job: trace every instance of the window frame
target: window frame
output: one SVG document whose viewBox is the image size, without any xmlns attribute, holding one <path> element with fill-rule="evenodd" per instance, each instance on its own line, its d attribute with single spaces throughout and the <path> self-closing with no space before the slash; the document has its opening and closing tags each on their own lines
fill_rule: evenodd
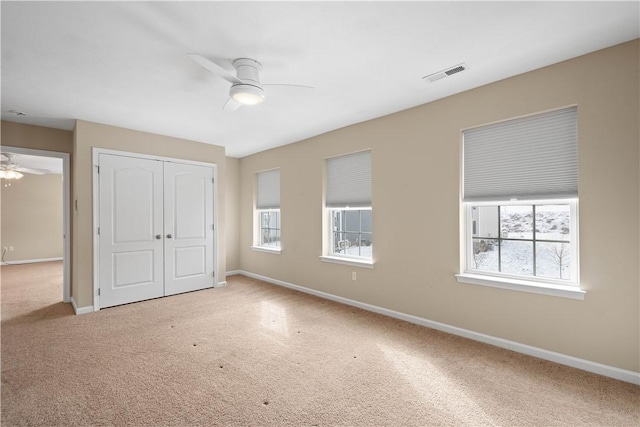
<svg viewBox="0 0 640 427">
<path fill-rule="evenodd" d="M 578 198 L 566 198 L 564 199 L 524 200 L 500 201 L 476 201 L 462 202 L 462 212 L 464 224 L 462 228 L 463 235 L 461 239 L 461 262 L 460 269 L 461 273 L 456 275 L 459 282 L 468 283 L 514 290 L 579 299 L 584 299 L 585 292 L 580 288 L 579 267 L 579 223 Z M 522 275 L 510 273 L 485 271 L 473 269 L 473 227 L 472 208 L 486 206 L 534 206 L 554 205 L 569 205 L 570 219 L 569 243 L 570 247 L 570 279 L 562 279 L 531 275 Z M 535 253 L 535 241 L 556 240 L 554 239 L 512 239 L 533 242 L 533 250 Z M 502 238 L 498 227 L 499 235 L 496 240 L 513 240 Z"/>
<path fill-rule="evenodd" d="M 362 215 L 360 212 L 359 231 L 334 231 L 334 216 L 337 211 L 370 211 L 372 217 L 371 221 L 373 224 L 373 218 L 372 207 L 334 207 L 326 208 L 328 212 L 327 213 L 329 225 L 328 229 L 330 234 L 329 239 L 329 245 L 328 256 L 331 257 L 342 258 L 350 260 L 356 260 L 362 262 L 367 262 L 371 263 L 373 260 L 373 247 L 371 256 L 354 255 L 343 253 L 335 252 L 336 243 L 335 240 L 335 232 L 357 234 L 361 237 L 362 233 Z M 373 230 L 370 232 L 364 232 L 373 237 Z M 370 246 L 374 246 L 372 242 Z"/>
<path fill-rule="evenodd" d="M 282 238 L 281 234 L 282 228 L 281 219 L 281 212 L 280 208 L 273 208 L 269 209 L 256 209 L 256 217 L 255 221 L 256 225 L 256 238 L 254 239 L 256 243 L 253 248 L 258 250 L 262 249 L 271 252 L 277 252 L 281 251 Z M 277 230 L 280 237 L 279 245 L 270 245 L 263 242 L 263 230 Z M 263 227 L 263 213 L 276 213 L 278 217 L 277 224 L 279 222 L 280 228 Z"/>
<path fill-rule="evenodd" d="M 323 220 L 321 261 L 326 262 L 343 264 L 357 267 L 374 268 L 374 258 L 373 249 L 370 257 L 338 253 L 334 251 L 335 246 L 334 237 L 334 212 L 349 210 L 369 210 L 373 213 L 371 196 L 372 188 L 372 160 L 373 156 L 371 148 L 326 158 L 324 162 Z M 372 213 L 371 233 L 371 240 L 373 240 L 373 215 Z M 360 228 L 359 234 L 363 232 Z"/>
<path fill-rule="evenodd" d="M 253 236 L 251 249 L 263 252 L 280 254 L 282 250 L 282 219 L 280 205 L 280 167 L 261 171 L 255 173 L 255 194 L 254 205 L 253 228 Z M 278 216 L 277 221 L 279 228 L 274 228 L 268 227 L 267 229 L 279 231 L 280 243 L 278 246 L 271 245 L 263 243 L 263 214 L 276 212 Z M 263 189 L 267 193 L 262 193 L 260 188 L 261 176 L 266 178 L 272 178 L 261 182 L 267 184 Z M 273 181 L 271 173 L 277 173 L 277 181 Z M 261 202 L 261 195 L 268 197 Z M 277 193 L 272 191 L 277 188 Z"/>
</svg>

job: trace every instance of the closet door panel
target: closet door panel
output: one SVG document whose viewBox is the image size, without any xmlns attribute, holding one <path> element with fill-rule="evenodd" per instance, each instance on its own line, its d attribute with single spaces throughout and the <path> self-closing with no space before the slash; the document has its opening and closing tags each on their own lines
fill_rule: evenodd
<svg viewBox="0 0 640 427">
<path fill-rule="evenodd" d="M 214 254 L 213 249 L 213 169 L 209 167 L 191 165 L 169 162 L 165 162 L 164 168 L 165 182 L 164 210 L 165 226 L 165 294 L 169 295 L 212 287 L 214 286 L 213 267 Z"/>
<path fill-rule="evenodd" d="M 163 278 L 163 239 L 156 236 L 162 235 L 163 225 L 163 165 L 158 161 L 102 154 L 99 157 L 99 228 L 99 262 L 100 304 L 101 308 L 158 297 L 164 295 Z"/>
</svg>

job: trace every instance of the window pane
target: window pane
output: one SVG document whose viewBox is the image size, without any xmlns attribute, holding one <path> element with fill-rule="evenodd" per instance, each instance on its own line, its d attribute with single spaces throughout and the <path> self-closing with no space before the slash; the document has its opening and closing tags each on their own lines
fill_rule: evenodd
<svg viewBox="0 0 640 427">
<path fill-rule="evenodd" d="M 562 279 L 571 279 L 570 274 L 570 244 L 566 243 L 561 243 L 539 242 L 536 246 L 536 275 L 538 276 Z"/>
<path fill-rule="evenodd" d="M 557 200 L 548 204 L 524 205 L 519 202 L 490 206 L 479 204 L 469 206 L 470 217 L 468 243 L 467 249 L 469 256 L 466 267 L 468 271 L 485 272 L 492 272 L 497 274 L 527 276 L 566 281 L 575 280 L 574 274 L 576 258 L 574 242 L 569 241 L 573 235 L 572 215 L 575 214 L 575 205 L 569 200 Z M 494 222 L 498 224 L 499 235 L 489 238 L 488 234 L 495 230 Z"/>
<path fill-rule="evenodd" d="M 372 231 L 372 211 L 370 210 L 362 210 L 361 213 L 361 231 L 364 233 L 371 233 Z"/>
<path fill-rule="evenodd" d="M 279 230 L 275 229 L 263 229 L 261 234 L 262 238 L 261 244 L 268 246 L 280 246 L 280 241 Z"/>
<path fill-rule="evenodd" d="M 472 233 L 473 237 L 498 237 L 498 206 L 477 206 L 472 208 Z"/>
<path fill-rule="evenodd" d="M 473 239 L 473 256 L 471 268 L 477 270 L 492 272 L 498 272 L 498 251 L 499 251 L 497 239 Z"/>
<path fill-rule="evenodd" d="M 345 239 L 349 241 L 351 246 L 355 245 L 358 239 L 359 235 L 357 232 L 346 232 L 348 233 L 344 233 L 345 237 Z"/>
<path fill-rule="evenodd" d="M 361 210 L 350 210 L 332 210 L 333 228 L 333 246 L 332 253 L 360 257 L 366 257 L 370 258 L 372 254 L 371 209 Z"/>
<path fill-rule="evenodd" d="M 354 256 L 368 257 L 372 257 L 372 252 L 371 233 L 363 233 L 359 234 L 355 233 L 345 233 L 346 241 L 345 245 L 343 253 Z"/>
<path fill-rule="evenodd" d="M 265 212 L 264 215 L 265 219 L 264 224 L 265 228 L 275 228 L 274 225 L 275 225 L 274 222 L 275 216 L 270 212 Z"/>
<path fill-rule="evenodd" d="M 347 251 L 349 247 L 349 243 L 346 239 L 345 233 L 341 232 L 334 232 L 334 253 L 347 253 Z"/>
<path fill-rule="evenodd" d="M 536 239 L 559 240 L 570 240 L 570 209 L 569 205 L 537 205 L 535 218 L 536 234 Z"/>
<path fill-rule="evenodd" d="M 279 230 L 273 229 L 265 229 L 265 240 L 264 244 L 267 246 L 279 246 Z"/>
<path fill-rule="evenodd" d="M 500 214 L 501 236 L 503 238 L 516 238 L 533 239 L 533 205 L 523 206 L 518 205 L 516 206 L 500 206 Z"/>
<path fill-rule="evenodd" d="M 344 222 L 343 217 L 344 219 L 343 212 L 345 211 L 333 211 L 333 221 L 334 231 L 343 231 L 344 229 Z"/>
<path fill-rule="evenodd" d="M 360 228 L 360 210 L 349 210 L 344 212 L 344 225 L 345 223 L 344 230 L 347 231 L 358 232 Z"/>
<path fill-rule="evenodd" d="M 371 246 L 373 242 L 372 241 L 372 233 L 364 232 L 362 234 L 361 232 L 360 242 L 361 246 Z"/>
<path fill-rule="evenodd" d="M 506 273 L 524 275 L 533 275 L 533 242 L 525 241 L 502 241 L 501 244 L 500 261 L 501 267 L 500 271 Z"/>
<path fill-rule="evenodd" d="M 355 249 L 352 249 L 351 254 L 364 257 L 372 257 L 372 233 L 360 233 L 358 239 L 355 243 L 357 246 L 357 254 Z"/>
<path fill-rule="evenodd" d="M 280 247 L 280 214 L 279 210 L 272 210 L 270 211 L 264 211 L 260 212 L 260 246 L 269 246 Z"/>
</svg>

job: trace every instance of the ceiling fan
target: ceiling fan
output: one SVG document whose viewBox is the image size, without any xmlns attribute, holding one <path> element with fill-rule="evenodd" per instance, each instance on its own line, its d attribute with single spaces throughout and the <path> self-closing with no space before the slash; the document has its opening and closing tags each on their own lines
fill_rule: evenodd
<svg viewBox="0 0 640 427">
<path fill-rule="evenodd" d="M 0 178 L 9 179 L 19 179 L 23 177 L 23 173 L 41 175 L 48 173 L 52 171 L 45 169 L 29 168 L 20 166 L 12 160 L 13 154 L 11 153 L 0 153 L 1 158 L 0 163 Z"/>
<path fill-rule="evenodd" d="M 209 71 L 231 83 L 229 94 L 229 98 L 223 106 L 223 111 L 234 111 L 244 105 L 248 106 L 260 104 L 265 100 L 267 91 L 279 90 L 286 89 L 289 94 L 296 95 L 308 95 L 312 94 L 315 88 L 310 86 L 287 84 L 264 84 L 260 82 L 259 73 L 262 67 L 258 61 L 247 58 L 238 58 L 233 61 L 233 65 L 236 71 L 236 75 L 230 72 L 217 63 L 210 60 L 198 54 L 187 54 L 191 59 Z"/>
</svg>

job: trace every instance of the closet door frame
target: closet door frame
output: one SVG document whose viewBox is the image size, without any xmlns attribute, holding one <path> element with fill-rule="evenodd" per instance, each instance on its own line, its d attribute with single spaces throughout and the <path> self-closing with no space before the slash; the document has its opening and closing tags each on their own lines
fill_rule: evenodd
<svg viewBox="0 0 640 427">
<path fill-rule="evenodd" d="M 200 166 L 211 167 L 213 171 L 213 221 L 214 225 L 213 236 L 214 260 L 213 258 L 214 275 L 213 279 L 214 287 L 218 286 L 218 270 L 219 250 L 217 234 L 219 228 L 218 223 L 218 189 L 217 164 L 183 159 L 128 152 L 94 147 L 92 150 L 92 189 L 92 211 L 93 222 L 92 226 L 93 248 L 93 307 L 94 311 L 100 311 L 99 278 L 100 265 L 99 262 L 99 239 L 98 234 L 100 206 L 99 177 L 98 173 L 99 159 L 100 154 L 106 154 L 144 159 L 170 162 Z"/>
</svg>

